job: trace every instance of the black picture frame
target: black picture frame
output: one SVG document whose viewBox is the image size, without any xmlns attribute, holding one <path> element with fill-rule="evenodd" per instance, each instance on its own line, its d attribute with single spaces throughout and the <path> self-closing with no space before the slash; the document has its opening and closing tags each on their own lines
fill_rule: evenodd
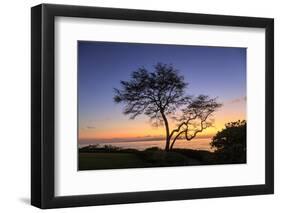
<svg viewBox="0 0 281 213">
<path fill-rule="evenodd" d="M 204 198 L 215 198 L 220 197 L 270 194 L 274 193 L 274 20 L 270 18 L 265 18 L 230 16 L 186 13 L 155 11 L 123 9 L 119 9 L 96 7 L 57 5 L 49 4 L 42 4 L 31 8 L 31 100 L 31 192 L 31 204 L 42 209 L 51 208 L 84 206 L 114 204 L 147 202 L 177 200 Z M 54 53 L 54 21 L 57 16 L 70 17 L 95 18 L 138 21 L 172 23 L 229 26 L 260 28 L 264 28 L 266 33 L 265 64 L 266 105 L 265 152 L 265 184 L 257 185 L 231 186 L 207 188 L 153 191 L 120 193 L 64 196 L 56 197 L 54 194 L 55 185 L 54 154 L 55 116 Z"/>
</svg>

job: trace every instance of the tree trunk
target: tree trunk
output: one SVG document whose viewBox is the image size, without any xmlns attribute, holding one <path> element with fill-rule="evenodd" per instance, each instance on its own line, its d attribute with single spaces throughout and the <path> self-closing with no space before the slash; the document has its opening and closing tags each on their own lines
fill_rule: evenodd
<svg viewBox="0 0 281 213">
<path fill-rule="evenodd" d="M 181 132 L 177 135 L 176 136 L 173 140 L 173 141 L 170 147 L 170 150 L 172 150 L 175 143 L 178 138 L 184 131 Z"/>
<path fill-rule="evenodd" d="M 170 143 L 170 137 L 169 126 L 168 121 L 164 113 L 165 112 L 161 112 L 162 117 L 165 125 L 166 135 L 166 140 L 165 151 L 169 151 Z"/>
</svg>

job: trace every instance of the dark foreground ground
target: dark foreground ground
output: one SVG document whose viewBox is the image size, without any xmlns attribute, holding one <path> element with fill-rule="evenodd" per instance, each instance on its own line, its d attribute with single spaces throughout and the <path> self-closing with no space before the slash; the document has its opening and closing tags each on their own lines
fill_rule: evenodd
<svg viewBox="0 0 281 213">
<path fill-rule="evenodd" d="M 79 170 L 86 170 L 109 169 L 134 168 L 155 167 L 180 166 L 203 165 L 210 165 L 232 163 L 246 163 L 244 162 L 224 162 L 217 158 L 216 154 L 212 152 L 199 150 L 183 149 L 175 149 L 170 152 L 166 152 L 157 148 L 150 148 L 143 151 L 140 151 L 132 149 L 121 149 L 112 147 L 100 148 L 91 148 L 90 146 L 79 149 Z"/>
</svg>

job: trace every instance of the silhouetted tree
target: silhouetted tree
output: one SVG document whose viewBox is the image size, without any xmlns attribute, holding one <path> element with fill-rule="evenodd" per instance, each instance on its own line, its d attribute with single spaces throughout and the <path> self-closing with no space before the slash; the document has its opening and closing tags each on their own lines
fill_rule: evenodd
<svg viewBox="0 0 281 213">
<path fill-rule="evenodd" d="M 168 151 L 173 148 L 175 141 L 184 133 L 187 140 L 193 139 L 198 133 L 211 126 L 212 121 L 208 119 L 215 110 L 220 106 L 215 99 L 212 99 L 207 96 L 201 95 L 195 98 L 185 95 L 184 91 L 188 84 L 189 83 L 184 82 L 184 77 L 178 74 L 178 71 L 173 66 L 165 64 L 159 63 L 153 68 L 155 68 L 154 72 L 149 72 L 143 67 L 132 73 L 131 80 L 127 81 L 121 81 L 121 89 L 114 89 L 115 93 L 114 100 L 117 103 L 125 103 L 124 114 L 131 114 L 130 118 L 133 119 L 139 115 L 143 114 L 147 115 L 155 126 L 165 125 L 166 141 L 165 151 Z M 170 131 L 168 116 L 169 116 L 178 122 L 178 126 L 175 130 Z M 172 138 L 174 138 L 171 145 L 170 142 Z M 181 115 L 178 115 L 178 111 L 180 111 Z"/>
<path fill-rule="evenodd" d="M 225 163 L 245 163 L 246 161 L 246 122 L 244 119 L 243 121 L 237 120 L 239 121 L 227 123 L 222 131 L 219 131 L 213 138 L 212 143 L 211 141 L 211 146 L 216 149 L 215 152 L 218 156 L 218 160 Z"/>
</svg>

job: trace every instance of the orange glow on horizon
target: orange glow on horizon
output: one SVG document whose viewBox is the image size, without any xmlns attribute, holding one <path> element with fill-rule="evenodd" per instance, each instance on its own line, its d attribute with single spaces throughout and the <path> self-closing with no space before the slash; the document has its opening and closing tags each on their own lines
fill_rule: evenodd
<svg viewBox="0 0 281 213">
<path fill-rule="evenodd" d="M 94 139 L 118 139 L 147 138 L 165 138 L 165 130 L 164 126 L 154 127 L 152 126 L 147 117 L 143 116 L 135 119 L 136 120 L 130 120 L 125 117 L 120 120 L 117 120 L 109 122 L 102 122 L 95 128 L 86 128 L 80 127 L 79 132 L 79 140 Z M 239 120 L 246 120 L 245 110 L 246 108 L 246 103 L 241 101 L 239 102 L 228 102 L 224 103 L 222 108 L 215 112 L 212 118 L 214 118 L 214 126 L 209 128 L 198 134 L 197 138 L 210 138 L 214 136 L 217 132 L 222 130 L 225 126 L 225 124 L 231 122 Z M 170 119 L 170 131 L 176 128 L 176 124 Z"/>
<path fill-rule="evenodd" d="M 97 131 L 89 129 L 80 129 L 79 132 L 79 139 L 116 139 L 120 138 L 124 139 L 135 138 L 165 138 L 165 131 L 164 127 L 151 127 L 151 125 L 146 123 L 145 125 L 139 125 L 138 128 L 132 128 L 134 127 L 129 128 L 124 125 L 124 128 L 112 129 L 106 129 L 102 131 Z M 229 119 L 225 118 L 222 118 L 218 117 L 215 122 L 213 127 L 211 127 L 203 131 L 202 133 L 198 134 L 197 138 L 210 138 L 214 136 L 217 132 L 222 130 L 225 126 L 226 123 L 233 121 L 239 120 L 244 120 L 245 118 L 241 116 L 240 118 L 234 119 L 230 119 L 233 117 L 231 116 L 230 115 Z M 176 127 L 174 126 L 170 128 L 171 130 Z"/>
</svg>

